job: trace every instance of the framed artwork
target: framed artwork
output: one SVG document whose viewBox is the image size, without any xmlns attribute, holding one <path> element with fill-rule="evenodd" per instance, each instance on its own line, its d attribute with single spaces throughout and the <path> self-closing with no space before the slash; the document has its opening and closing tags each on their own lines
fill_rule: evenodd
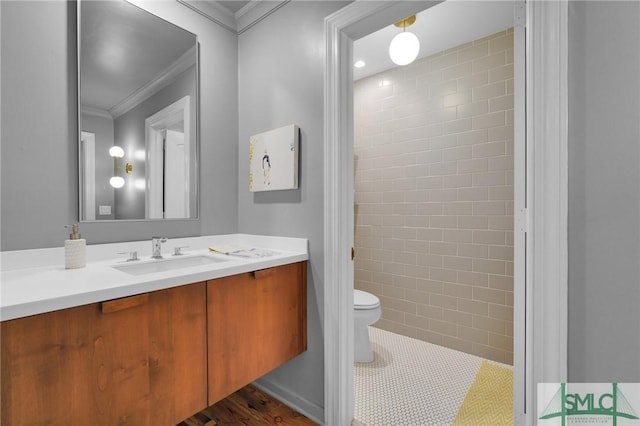
<svg viewBox="0 0 640 426">
<path fill-rule="evenodd" d="M 298 163 L 299 129 L 297 125 L 289 125 L 262 133 L 250 137 L 249 144 L 249 188 L 251 192 L 298 189 Z"/>
</svg>

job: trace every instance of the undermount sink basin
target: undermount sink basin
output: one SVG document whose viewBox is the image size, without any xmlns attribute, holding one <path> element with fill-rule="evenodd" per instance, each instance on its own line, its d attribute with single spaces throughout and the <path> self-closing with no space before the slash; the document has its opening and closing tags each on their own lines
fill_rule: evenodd
<svg viewBox="0 0 640 426">
<path fill-rule="evenodd" d="M 179 257 L 170 257 L 166 258 L 141 262 L 132 262 L 110 266 L 113 268 L 132 275 L 140 275 L 167 271 L 184 268 L 213 264 L 227 261 L 228 259 L 204 255 L 195 255 L 197 256 Z"/>
</svg>

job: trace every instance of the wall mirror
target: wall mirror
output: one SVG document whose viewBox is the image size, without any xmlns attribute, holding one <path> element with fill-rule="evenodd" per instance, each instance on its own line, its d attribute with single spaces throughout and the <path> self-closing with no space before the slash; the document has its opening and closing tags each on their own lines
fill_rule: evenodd
<svg viewBox="0 0 640 426">
<path fill-rule="evenodd" d="M 198 43 L 195 35 L 124 0 L 78 0 L 79 136 L 79 181 L 80 221 L 117 220 L 178 219 L 197 218 L 198 209 Z"/>
</svg>

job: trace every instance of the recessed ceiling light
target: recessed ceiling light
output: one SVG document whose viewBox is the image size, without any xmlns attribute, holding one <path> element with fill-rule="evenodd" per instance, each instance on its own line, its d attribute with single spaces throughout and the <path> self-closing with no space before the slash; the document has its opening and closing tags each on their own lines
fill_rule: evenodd
<svg viewBox="0 0 640 426">
<path fill-rule="evenodd" d="M 359 60 L 354 63 L 354 67 L 359 68 L 361 68 L 365 66 L 366 64 L 363 60 Z"/>
</svg>

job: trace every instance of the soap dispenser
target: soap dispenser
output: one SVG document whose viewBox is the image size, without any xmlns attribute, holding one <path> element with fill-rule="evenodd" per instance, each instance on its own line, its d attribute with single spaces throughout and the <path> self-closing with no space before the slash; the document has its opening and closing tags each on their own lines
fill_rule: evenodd
<svg viewBox="0 0 640 426">
<path fill-rule="evenodd" d="M 86 264 L 86 240 L 81 238 L 78 227 L 78 223 L 71 226 L 72 230 L 68 240 L 65 240 L 65 268 L 70 269 L 83 268 Z M 70 226 L 64 226 L 68 228 Z"/>
</svg>

